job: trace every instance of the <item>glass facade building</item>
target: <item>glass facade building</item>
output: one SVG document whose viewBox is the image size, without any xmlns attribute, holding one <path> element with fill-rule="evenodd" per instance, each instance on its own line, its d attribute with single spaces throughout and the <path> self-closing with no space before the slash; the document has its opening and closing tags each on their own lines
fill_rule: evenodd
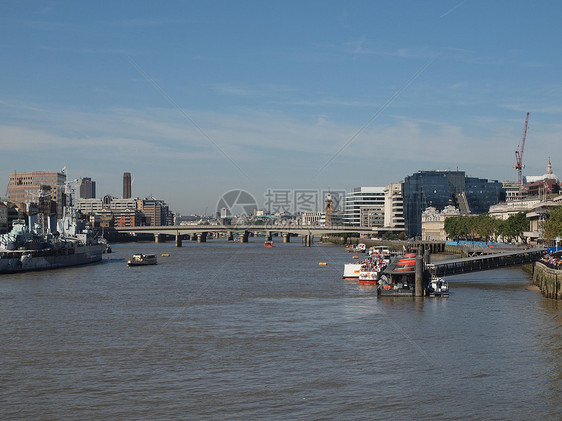
<svg viewBox="0 0 562 421">
<path fill-rule="evenodd" d="M 465 192 L 471 214 L 480 214 L 488 212 L 490 207 L 499 203 L 506 200 L 506 192 L 502 182 L 495 180 L 489 180 L 472 177 L 466 177 L 465 186 Z"/>
<path fill-rule="evenodd" d="M 406 236 L 410 239 L 421 236 L 421 222 L 422 212 L 430 206 L 442 211 L 447 206 L 453 206 L 459 209 L 464 214 L 477 214 L 488 212 L 490 206 L 497 204 L 505 198 L 505 192 L 500 182 L 466 176 L 464 171 L 421 171 L 405 178 L 402 188 Z"/>
</svg>

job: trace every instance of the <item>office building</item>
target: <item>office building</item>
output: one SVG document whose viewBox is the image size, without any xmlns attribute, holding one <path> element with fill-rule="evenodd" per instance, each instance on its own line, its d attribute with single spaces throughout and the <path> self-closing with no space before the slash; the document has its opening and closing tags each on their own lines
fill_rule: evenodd
<svg viewBox="0 0 562 421">
<path fill-rule="evenodd" d="M 66 175 L 63 171 L 59 172 L 30 172 L 14 173 L 10 174 L 9 183 L 7 193 L 10 201 L 25 209 L 28 204 L 33 203 L 38 203 L 38 198 L 42 191 L 48 190 L 52 201 L 56 202 L 56 212 L 57 218 L 62 218 L 65 202 L 64 193 L 65 189 Z"/>
<path fill-rule="evenodd" d="M 518 201 L 522 199 L 519 194 L 519 185 L 517 181 L 504 181 L 503 180 L 502 185 L 505 191 L 506 197 L 505 201 L 507 202 Z M 522 190 L 522 196 L 526 198 L 526 194 L 524 190 Z"/>
<path fill-rule="evenodd" d="M 96 182 L 91 180 L 91 178 L 86 177 L 78 179 L 78 198 L 83 199 L 91 199 L 96 197 Z"/>
<path fill-rule="evenodd" d="M 439 211 L 450 205 L 458 208 L 461 214 L 480 214 L 488 211 L 489 207 L 505 200 L 505 190 L 500 182 L 466 176 L 464 171 L 421 171 L 405 178 L 402 186 L 405 226 L 407 238 L 421 237 L 421 222 L 422 214 L 426 208 L 433 207 Z"/>
<path fill-rule="evenodd" d="M 174 219 L 174 214 L 169 209 L 168 205 L 163 201 L 151 197 L 144 199 L 137 199 L 137 209 L 141 211 L 145 215 L 146 221 L 146 225 L 151 226 L 164 226 L 173 225 Z"/>
<path fill-rule="evenodd" d="M 403 199 L 402 192 L 402 183 L 392 183 L 384 188 L 384 227 L 397 231 L 404 231 Z"/>
<path fill-rule="evenodd" d="M 358 187 L 353 189 L 344 196 L 344 204 L 343 223 L 347 225 L 369 227 L 378 226 L 382 227 L 384 224 L 384 187 Z"/>
</svg>

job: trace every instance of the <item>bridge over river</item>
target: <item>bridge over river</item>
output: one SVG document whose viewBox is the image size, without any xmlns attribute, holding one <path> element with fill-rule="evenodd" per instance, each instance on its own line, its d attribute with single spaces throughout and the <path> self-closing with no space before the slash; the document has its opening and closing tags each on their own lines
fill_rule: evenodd
<svg viewBox="0 0 562 421">
<path fill-rule="evenodd" d="M 272 236 L 276 234 L 282 235 L 285 242 L 290 242 L 291 236 L 297 235 L 303 237 L 305 246 L 311 246 L 313 237 L 320 237 L 324 235 L 333 234 L 358 233 L 363 236 L 369 236 L 375 234 L 376 230 L 368 228 L 341 226 L 337 225 L 324 227 L 316 226 L 306 226 L 295 224 L 281 224 L 277 225 L 192 225 L 158 226 L 118 227 L 113 228 L 114 232 L 133 235 L 146 234 L 153 234 L 157 243 L 162 235 L 170 235 L 175 236 L 177 247 L 181 246 L 181 241 L 186 238 L 205 243 L 208 233 L 220 233 L 225 234 L 228 240 L 232 240 L 235 234 L 240 235 L 241 242 L 247 242 L 250 233 L 259 233 L 264 235 L 267 240 L 271 240 Z"/>
</svg>

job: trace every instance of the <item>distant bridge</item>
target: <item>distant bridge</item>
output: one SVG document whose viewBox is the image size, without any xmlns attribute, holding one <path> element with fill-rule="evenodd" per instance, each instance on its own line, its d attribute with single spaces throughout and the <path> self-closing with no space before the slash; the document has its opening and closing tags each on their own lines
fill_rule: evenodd
<svg viewBox="0 0 562 421">
<path fill-rule="evenodd" d="M 176 237 L 176 244 L 179 248 L 183 239 L 188 237 L 193 240 L 201 242 L 205 242 L 208 233 L 224 233 L 228 240 L 233 240 L 235 234 L 240 236 L 242 242 L 247 242 L 250 233 L 259 233 L 264 235 L 267 240 L 271 240 L 272 236 L 276 234 L 280 234 L 284 237 L 284 242 L 290 242 L 291 235 L 297 235 L 303 237 L 306 246 L 310 246 L 312 242 L 313 237 L 318 237 L 329 234 L 336 234 L 357 233 L 363 236 L 368 235 L 376 234 L 376 229 L 344 226 L 330 226 L 326 227 L 316 226 L 306 226 L 295 224 L 282 224 L 278 225 L 192 225 L 158 226 L 116 227 L 111 229 L 118 233 L 135 235 L 144 234 L 150 234 L 154 235 L 156 243 L 160 241 L 162 235 L 171 235 Z"/>
</svg>

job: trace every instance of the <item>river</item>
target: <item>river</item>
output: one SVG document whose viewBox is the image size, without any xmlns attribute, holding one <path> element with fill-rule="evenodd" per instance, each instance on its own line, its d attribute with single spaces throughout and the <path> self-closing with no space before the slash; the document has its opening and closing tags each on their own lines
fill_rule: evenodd
<svg viewBox="0 0 562 421">
<path fill-rule="evenodd" d="M 75 268 L 0 276 L 1 376 L 0 414 L 3 419 L 260 419 L 409 420 L 414 419 L 559 420 L 562 409 L 562 352 L 561 321 L 562 303 L 543 298 L 539 292 L 528 288 L 531 279 L 518 267 L 450 276 L 450 298 L 377 298 L 376 289 L 341 279 L 344 264 L 352 259 L 341 247 L 316 245 L 308 249 L 297 242 L 264 248 L 261 239 L 251 239 L 248 245 L 215 240 L 200 244 L 184 240 L 184 248 L 175 248 L 173 243 L 144 243 L 113 245 L 114 254 L 105 255 L 103 263 Z M 135 252 L 158 253 L 158 266 L 128 268 L 125 261 Z"/>
</svg>

